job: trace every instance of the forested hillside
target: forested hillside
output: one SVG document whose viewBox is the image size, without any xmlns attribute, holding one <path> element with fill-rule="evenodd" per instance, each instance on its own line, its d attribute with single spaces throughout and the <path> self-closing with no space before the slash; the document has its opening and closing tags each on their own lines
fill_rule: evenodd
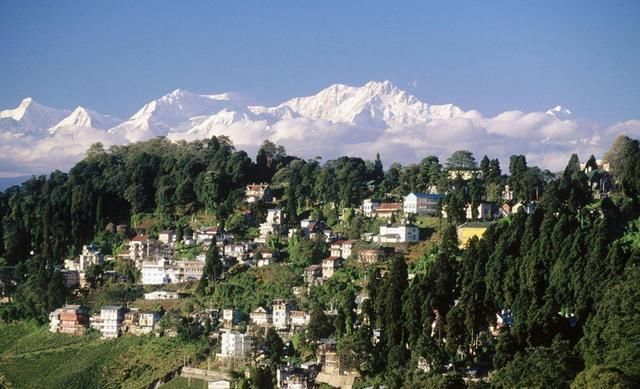
<svg viewBox="0 0 640 389">
<path fill-rule="evenodd" d="M 255 226 L 244 225 L 242 201 L 246 184 L 266 181 L 274 187 L 290 227 L 309 214 L 354 237 L 359 237 L 368 221 L 360 215 L 340 218 L 343 209 L 357 208 L 365 198 L 397 199 L 411 191 L 427 191 L 430 187 L 446 195 L 440 205 L 449 216 L 441 221 L 440 241 L 410 268 L 402 254 L 391 255 L 382 266 L 373 266 L 355 276 L 358 282 L 337 278 L 310 295 L 311 304 L 327 308 L 330 293 L 339 313 L 328 329 L 315 327 L 319 335 L 334 334 L 340 351 L 362 375 L 361 386 L 383 384 L 393 387 L 465 387 L 460 377 L 439 375 L 450 370 L 477 370 L 479 377 L 489 375 L 492 387 L 629 387 L 640 378 L 640 142 L 621 136 L 607 155 L 612 177 L 610 196 L 593 197 L 593 184 L 604 182 L 594 174 L 587 175 L 576 155 L 569 156 L 566 170 L 557 174 L 528 166 L 524 156 L 513 156 L 504 175 L 498 161 L 485 156 L 478 165 L 470 152 L 456 151 L 444 164 L 432 155 L 409 167 L 392 164 L 384 171 L 380 157 L 373 162 L 347 156 L 327 162 L 289 157 L 283 148 L 267 142 L 260 148 L 255 162 L 223 137 L 189 143 L 162 139 L 105 149 L 97 143 L 87 153 L 86 158 L 67 173 L 56 171 L 49 176 L 36 177 L 0 193 L 0 272 L 5 303 L 0 308 L 4 322 L 28 319 L 44 322 L 52 309 L 61 305 L 68 294 L 55 270 L 66 257 L 77 254 L 82 245 L 99 240 L 107 251 L 123 239 L 109 225 L 132 225 L 148 216 L 159 222 L 153 227 L 188 231 L 191 218 L 205 216 L 242 235 Z M 513 204 L 533 202 L 538 206 L 529 213 L 522 211 L 498 220 L 480 239 L 474 238 L 461 250 L 454 227 L 465 221 L 465 206 L 478 204 L 485 199 L 498 201 L 506 183 L 514 190 Z M 310 246 L 303 253 L 297 242 L 289 243 L 288 255 L 295 273 L 325 253 Z M 242 278 L 255 285 L 257 276 L 244 274 L 230 280 L 203 301 L 240 298 L 233 283 Z M 476 168 L 483 173 L 468 179 L 448 172 Z M 355 310 L 355 294 L 364 291 L 369 295 L 358 315 Z M 253 301 L 236 301 L 236 305 L 255 309 Z M 497 313 L 507 318 L 507 325 L 497 326 Z M 256 214 L 264 211 L 258 203 L 248 209 Z M 325 320 L 319 311 L 311 325 Z M 272 297 L 272 289 L 254 294 Z M 585 166 L 596 166 L 593 155 Z M 294 278 L 285 270 L 279 276 Z M 374 342 L 374 329 L 381 332 Z"/>
</svg>

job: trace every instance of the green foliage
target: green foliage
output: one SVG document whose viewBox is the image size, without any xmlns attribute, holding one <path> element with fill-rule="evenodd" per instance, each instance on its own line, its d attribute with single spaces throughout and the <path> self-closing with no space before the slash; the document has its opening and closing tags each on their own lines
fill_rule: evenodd
<svg viewBox="0 0 640 389">
<path fill-rule="evenodd" d="M 295 237 L 289 240 L 288 245 L 289 260 L 295 268 L 300 270 L 312 264 L 317 264 L 330 255 L 326 244 L 323 239 L 325 237 L 321 235 L 315 239 L 299 238 Z"/>
<path fill-rule="evenodd" d="M 582 349 L 587 366 L 603 365 L 618 369 L 627 375 L 634 377 L 640 377 L 640 311 L 639 307 L 640 301 L 640 268 L 634 266 L 627 270 L 624 279 L 610 288 L 605 294 L 595 315 L 590 318 L 585 327 L 585 335 L 581 342 Z"/>
<path fill-rule="evenodd" d="M 594 365 L 578 374 L 575 379 L 571 384 L 571 389 L 599 389 L 603 388 L 620 389 L 630 389 L 635 387 L 633 380 L 631 379 L 620 370 L 613 367 L 607 367 L 600 365 Z"/>
<path fill-rule="evenodd" d="M 528 349 L 524 355 L 520 353 L 504 367 L 498 370 L 492 378 L 492 386 L 497 387 L 509 388 L 522 387 L 553 388 L 567 388 L 581 367 L 580 362 L 568 342 L 556 340 L 550 347 L 541 347 Z"/>
<path fill-rule="evenodd" d="M 467 150 L 458 150 L 453 153 L 447 160 L 447 169 L 452 170 L 473 170 L 477 168 L 477 166 L 473 153 Z"/>
<path fill-rule="evenodd" d="M 270 305 L 273 299 L 280 298 L 293 298 L 292 287 L 302 283 L 301 277 L 294 272 L 291 266 L 277 264 L 263 267 L 247 269 L 247 271 L 235 274 L 229 278 L 226 282 L 217 284 L 214 292 L 211 296 L 207 298 L 212 306 L 221 308 L 234 307 L 247 314 L 259 306 L 263 306 Z"/>
</svg>

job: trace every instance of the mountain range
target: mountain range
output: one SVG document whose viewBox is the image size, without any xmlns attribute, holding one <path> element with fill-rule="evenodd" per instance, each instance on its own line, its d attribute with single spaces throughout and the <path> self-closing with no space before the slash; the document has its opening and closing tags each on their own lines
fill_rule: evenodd
<svg viewBox="0 0 640 389">
<path fill-rule="evenodd" d="M 253 152 L 266 138 L 284 144 L 290 153 L 307 157 L 322 156 L 328 158 L 346 154 L 370 158 L 379 152 L 390 161 L 413 162 L 429 154 L 445 157 L 456 149 L 466 149 L 507 159 L 509 153 L 519 152 L 554 169 L 556 163 L 544 154 L 563 151 L 601 152 L 603 139 L 610 143 L 611 128 L 617 126 L 635 133 L 640 127 L 634 120 L 605 127 L 575 118 L 569 109 L 558 106 L 543 112 L 506 111 L 493 117 L 486 117 L 476 110 L 465 111 L 454 104 L 433 105 L 424 102 L 388 81 L 372 81 L 358 87 L 335 83 L 312 96 L 292 98 L 276 106 L 249 105 L 244 97 L 235 93 L 202 95 L 179 89 L 146 104 L 128 119 L 123 120 L 79 106 L 71 111 L 43 106 L 30 98 L 24 98 L 17 108 L 0 111 L 0 171 L 0 175 L 34 173 L 53 168 L 65 169 L 81 158 L 88 145 L 97 141 L 110 145 L 140 141 L 163 135 L 171 140 L 191 140 L 226 134 L 240 148 Z"/>
</svg>

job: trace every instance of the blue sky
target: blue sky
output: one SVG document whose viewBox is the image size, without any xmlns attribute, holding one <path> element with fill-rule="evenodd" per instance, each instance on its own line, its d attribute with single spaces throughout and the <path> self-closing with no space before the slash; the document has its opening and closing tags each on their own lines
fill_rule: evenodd
<svg viewBox="0 0 640 389">
<path fill-rule="evenodd" d="M 338 1 L 191 1 L 187 2 L 149 1 L 31 1 L 4 0 L 0 2 L 0 109 L 15 107 L 23 97 L 31 96 L 45 105 L 69 109 L 79 104 L 126 119 L 145 103 L 179 87 L 204 94 L 233 90 L 255 98 L 257 103 L 272 104 L 294 96 L 309 95 L 335 82 L 358 85 L 370 80 L 390 80 L 428 103 L 453 103 L 465 109 L 477 109 L 489 116 L 510 109 L 541 111 L 559 104 L 590 120 L 610 123 L 640 117 L 640 2 L 636 1 L 514 1 L 416 2 Z"/>
</svg>

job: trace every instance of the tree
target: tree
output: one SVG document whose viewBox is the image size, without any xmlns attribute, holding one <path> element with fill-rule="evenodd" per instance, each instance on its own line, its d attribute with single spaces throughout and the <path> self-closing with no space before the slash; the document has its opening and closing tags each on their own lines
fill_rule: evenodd
<svg viewBox="0 0 640 389">
<path fill-rule="evenodd" d="M 85 279 L 89 284 L 92 289 L 94 289 L 102 284 L 104 271 L 102 266 L 97 264 L 90 264 L 85 272 Z"/>
<path fill-rule="evenodd" d="M 571 384 L 571 389 L 598 389 L 602 388 L 623 389 L 629 389 L 634 388 L 634 383 L 632 379 L 625 374 L 625 373 L 614 367 L 608 367 L 600 365 L 596 365 L 584 370 L 577 375 L 575 379 Z"/>
<path fill-rule="evenodd" d="M 265 338 L 264 347 L 265 353 L 268 359 L 270 365 L 274 370 L 277 365 L 281 363 L 284 356 L 284 343 L 273 327 L 270 327 L 267 331 Z"/>
<path fill-rule="evenodd" d="M 216 279 L 222 274 L 223 265 L 220 259 L 218 249 L 214 241 L 212 241 L 208 248 L 205 259 L 205 264 L 203 271 L 198 287 L 198 291 L 202 293 L 214 293 Z"/>
<path fill-rule="evenodd" d="M 388 348 L 395 346 L 399 346 L 403 344 L 404 332 L 402 309 L 403 303 L 402 299 L 405 291 L 408 286 L 407 277 L 407 266 L 404 258 L 400 255 L 395 255 L 390 259 L 391 263 L 388 277 L 385 283 L 385 289 L 384 304 L 385 308 L 384 319 L 385 338 Z M 398 362 L 402 362 L 401 358 Z"/>
<path fill-rule="evenodd" d="M 380 154 L 376 152 L 376 158 L 374 162 L 373 169 L 372 179 L 377 185 L 381 182 L 384 177 L 383 163 L 382 162 L 380 158 Z"/>
<path fill-rule="evenodd" d="M 302 238 L 293 238 L 289 240 L 288 249 L 290 262 L 297 268 L 301 269 L 312 264 L 318 264 L 322 259 L 327 257 L 329 253 L 325 242 L 324 241 L 323 236 L 319 236 L 314 239 Z"/>
<path fill-rule="evenodd" d="M 492 386 L 499 387 L 519 388 L 526 387 L 549 388 L 565 388 L 569 386 L 577 373 L 581 368 L 580 360 L 574 354 L 569 343 L 565 341 L 561 341 L 556 339 L 550 347 L 529 348 L 525 354 L 519 353 L 504 367 L 498 370 L 492 378 Z"/>
<path fill-rule="evenodd" d="M 640 267 L 634 266 L 627 270 L 623 280 L 614 285 L 607 291 L 599 305 L 596 314 L 589 319 L 585 327 L 585 334 L 580 343 L 581 348 L 587 367 L 598 365 L 603 365 L 619 369 L 626 374 L 633 377 L 640 377 L 640 287 Z"/>
<path fill-rule="evenodd" d="M 447 170 L 476 170 L 477 166 L 473 153 L 467 150 L 458 150 L 453 153 L 447 160 Z"/>
<path fill-rule="evenodd" d="M 310 314 L 310 321 L 307 330 L 307 334 L 309 338 L 314 341 L 329 337 L 334 330 L 333 326 L 331 322 L 322 309 L 322 306 L 316 305 L 312 310 Z"/>
</svg>

